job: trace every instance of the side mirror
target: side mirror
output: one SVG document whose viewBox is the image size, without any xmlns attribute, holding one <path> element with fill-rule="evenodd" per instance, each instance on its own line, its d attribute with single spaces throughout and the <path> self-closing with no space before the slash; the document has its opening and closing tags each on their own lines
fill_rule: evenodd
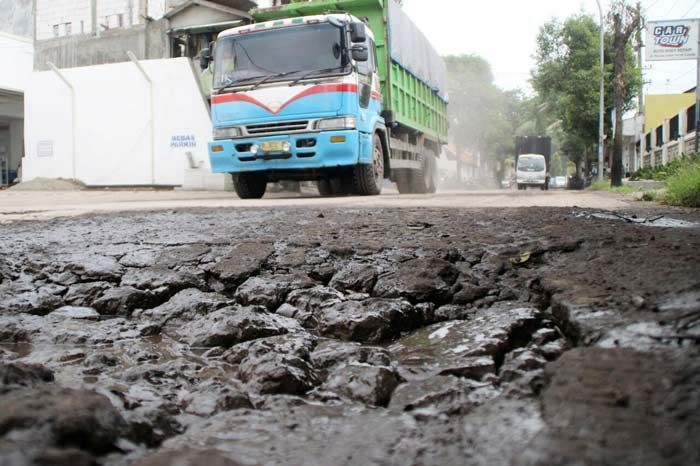
<svg viewBox="0 0 700 466">
<path fill-rule="evenodd" d="M 369 59 L 369 50 L 367 46 L 361 45 L 356 45 L 351 48 L 352 58 L 357 62 L 367 62 Z"/>
<path fill-rule="evenodd" d="M 354 43 L 363 43 L 367 41 L 367 36 L 366 27 L 364 23 L 359 23 L 357 22 L 350 25 L 351 41 Z"/>
<path fill-rule="evenodd" d="M 211 49 L 207 48 L 206 49 L 202 49 L 200 55 L 200 68 L 203 70 L 207 69 L 212 59 L 211 53 Z"/>
</svg>

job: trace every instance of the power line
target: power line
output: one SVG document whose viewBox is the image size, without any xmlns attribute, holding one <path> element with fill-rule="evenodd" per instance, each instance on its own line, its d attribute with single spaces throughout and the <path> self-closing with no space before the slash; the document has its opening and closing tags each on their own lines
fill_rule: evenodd
<svg viewBox="0 0 700 466">
<path fill-rule="evenodd" d="M 672 6 L 668 9 L 669 12 L 673 11 L 676 6 L 677 6 L 680 1 L 681 0 L 676 0 Z M 658 3 L 658 2 L 659 1 L 655 2 Z"/>
<path fill-rule="evenodd" d="M 700 4 L 700 1 L 696 1 L 691 7 L 685 14 L 680 17 L 683 18 L 684 18 L 693 10 Z"/>
<path fill-rule="evenodd" d="M 650 5 L 645 8 L 650 9 L 657 5 L 660 1 L 661 0 L 657 0 L 655 1 Z M 679 1 L 675 2 L 678 3 L 678 2 Z M 675 7 L 675 4 L 674 5 Z"/>
<path fill-rule="evenodd" d="M 694 73 L 697 71 L 694 69 L 692 69 L 673 78 L 668 79 L 667 81 L 672 82 L 676 81 L 692 73 Z"/>
</svg>

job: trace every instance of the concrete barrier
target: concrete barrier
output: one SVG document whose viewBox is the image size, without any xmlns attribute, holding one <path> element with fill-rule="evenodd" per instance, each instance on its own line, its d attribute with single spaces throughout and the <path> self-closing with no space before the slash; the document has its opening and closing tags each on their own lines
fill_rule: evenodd
<svg viewBox="0 0 700 466">
<path fill-rule="evenodd" d="M 185 181 L 185 171 L 195 166 L 209 172 L 207 146 L 212 130 L 208 107 L 200 91 L 196 74 L 189 59 L 178 58 L 111 64 L 33 73 L 26 91 L 25 107 L 26 121 L 26 154 L 23 160 L 23 180 L 39 177 L 77 179 L 90 186 L 135 186 L 139 185 L 182 186 Z"/>
</svg>

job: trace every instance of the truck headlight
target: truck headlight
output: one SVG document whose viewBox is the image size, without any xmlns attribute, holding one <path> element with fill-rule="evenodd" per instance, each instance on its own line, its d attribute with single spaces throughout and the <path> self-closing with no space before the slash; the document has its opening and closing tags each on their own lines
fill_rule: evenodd
<svg viewBox="0 0 700 466">
<path fill-rule="evenodd" d="M 229 127 L 227 128 L 214 128 L 213 133 L 213 139 L 215 140 L 232 139 L 240 137 L 242 135 L 240 127 Z"/>
<path fill-rule="evenodd" d="M 319 130 L 341 130 L 356 129 L 356 117 L 339 117 L 341 118 L 323 119 L 318 121 L 316 127 Z"/>
</svg>

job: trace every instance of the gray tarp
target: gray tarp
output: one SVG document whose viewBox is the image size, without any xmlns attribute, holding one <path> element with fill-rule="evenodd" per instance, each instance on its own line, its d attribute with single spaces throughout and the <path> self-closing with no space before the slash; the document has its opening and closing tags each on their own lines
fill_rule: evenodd
<svg viewBox="0 0 700 466">
<path fill-rule="evenodd" d="M 390 50 L 391 58 L 405 68 L 419 79 L 427 84 L 445 100 L 448 100 L 448 88 L 447 69 L 444 61 L 424 35 L 395 1 L 389 1 L 389 20 Z"/>
</svg>

